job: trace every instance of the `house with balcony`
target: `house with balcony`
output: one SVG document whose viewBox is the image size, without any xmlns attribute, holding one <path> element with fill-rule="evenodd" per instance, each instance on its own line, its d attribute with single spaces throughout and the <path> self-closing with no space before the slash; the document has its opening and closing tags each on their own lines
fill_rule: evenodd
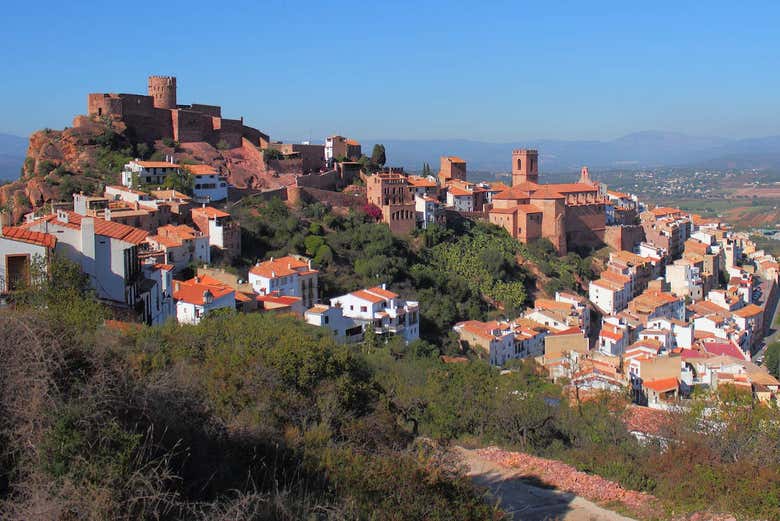
<svg viewBox="0 0 780 521">
<path fill-rule="evenodd" d="M 384 284 L 383 285 L 357 291 L 331 299 L 330 303 L 331 307 L 340 307 L 344 316 L 353 319 L 365 328 L 373 327 L 375 332 L 380 335 L 401 335 L 407 343 L 419 338 L 419 303 L 415 301 L 408 301 L 400 298 L 398 294 L 387 290 Z"/>
<path fill-rule="evenodd" d="M 224 258 L 231 259 L 239 255 L 241 250 L 241 232 L 239 222 L 233 221 L 230 214 L 212 207 L 204 206 L 199 208 L 193 208 L 191 211 L 191 217 L 193 222 L 198 229 L 209 237 L 209 245 L 214 249 L 221 253 Z"/>
<path fill-rule="evenodd" d="M 301 256 L 290 255 L 261 262 L 250 268 L 248 274 L 248 280 L 256 293 L 261 296 L 272 295 L 287 297 L 297 297 L 301 299 L 301 313 L 319 302 L 319 294 L 318 281 L 319 271 L 313 268 L 311 264 L 311 259 Z"/>
<path fill-rule="evenodd" d="M 158 257 L 159 263 L 172 264 L 177 272 L 192 264 L 210 264 L 210 255 L 209 236 L 198 230 L 186 225 L 167 225 L 158 227 L 156 235 L 146 238 L 150 251 L 144 254 L 148 256 Z"/>
<path fill-rule="evenodd" d="M 30 287 L 41 281 L 48 271 L 48 267 L 57 242 L 55 236 L 51 234 L 29 230 L 21 227 L 0 226 L 0 295 L 19 289 Z"/>
<path fill-rule="evenodd" d="M 185 281 L 174 281 L 174 291 L 173 296 L 176 302 L 176 313 L 177 321 L 181 324 L 197 324 L 210 313 L 218 309 L 236 309 L 235 289 L 209 277 L 197 276 Z"/>
</svg>

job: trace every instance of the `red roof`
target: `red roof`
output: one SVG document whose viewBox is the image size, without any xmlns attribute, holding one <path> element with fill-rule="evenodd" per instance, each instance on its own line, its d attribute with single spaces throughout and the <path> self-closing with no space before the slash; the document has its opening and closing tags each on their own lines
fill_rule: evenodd
<svg viewBox="0 0 780 521">
<path fill-rule="evenodd" d="M 173 163 L 157 161 L 136 161 L 135 163 L 144 168 L 177 168 L 181 166 Z"/>
<path fill-rule="evenodd" d="M 720 355 L 729 356 L 740 359 L 745 360 L 747 355 L 738 347 L 731 343 L 717 342 L 702 342 L 701 344 L 706 352 L 715 355 Z"/>
<path fill-rule="evenodd" d="M 287 276 L 297 273 L 302 274 L 309 273 L 309 263 L 298 259 L 292 256 L 287 256 L 269 260 L 257 264 L 250 269 L 249 272 L 264 278 L 271 278 Z M 313 273 L 317 270 L 311 270 Z"/>
<path fill-rule="evenodd" d="M 197 164 L 195 165 L 187 165 L 186 167 L 192 175 L 216 175 L 218 174 L 217 170 L 213 166 L 204 164 Z"/>
<path fill-rule="evenodd" d="M 221 283 L 214 284 L 210 283 L 217 280 L 210 277 L 202 276 L 197 276 L 191 279 L 177 283 L 178 288 L 173 295 L 174 299 L 197 305 L 204 305 L 204 293 L 209 291 L 215 300 L 235 292 L 233 289 Z"/>
<path fill-rule="evenodd" d="M 88 217 L 94 220 L 95 234 L 117 239 L 137 245 L 143 243 L 147 236 L 149 235 L 147 231 L 116 222 L 109 221 L 96 217 Z M 56 214 L 50 214 L 41 219 L 74 229 L 80 229 L 82 220 L 85 217 L 73 211 L 67 211 L 67 222 L 60 220 Z"/>
<path fill-rule="evenodd" d="M 24 228 L 5 226 L 2 229 L 2 237 L 17 241 L 41 246 L 52 249 L 56 244 L 56 238 L 52 235 L 47 233 L 32 231 Z"/>
<path fill-rule="evenodd" d="M 666 378 L 650 381 L 652 382 L 643 382 L 643 387 L 653 390 L 657 392 L 665 392 L 678 389 L 679 383 L 677 377 L 670 377 Z"/>
<path fill-rule="evenodd" d="M 190 213 L 197 214 L 203 214 L 208 217 L 211 218 L 230 217 L 230 214 L 215 208 L 206 206 L 208 207 L 193 208 Z"/>
</svg>

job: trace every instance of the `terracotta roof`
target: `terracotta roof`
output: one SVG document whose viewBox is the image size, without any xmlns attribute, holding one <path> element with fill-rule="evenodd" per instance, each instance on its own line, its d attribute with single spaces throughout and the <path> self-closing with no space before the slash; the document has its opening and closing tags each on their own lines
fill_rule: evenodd
<svg viewBox="0 0 780 521">
<path fill-rule="evenodd" d="M 399 295 L 393 292 L 389 291 L 385 289 L 380 286 L 376 286 L 368 289 L 367 291 L 378 295 L 388 299 L 394 299 L 399 297 Z"/>
<path fill-rule="evenodd" d="M 647 382 L 643 382 L 643 387 L 653 390 L 657 392 L 665 392 L 678 389 L 679 385 L 678 379 L 675 377 L 670 377 Z"/>
<path fill-rule="evenodd" d="M 162 264 L 158 263 L 153 265 L 153 268 L 166 271 L 170 271 L 174 269 L 176 267 L 175 266 L 168 264 Z"/>
<path fill-rule="evenodd" d="M 94 221 L 94 228 L 96 234 L 120 240 L 138 245 L 142 243 L 146 238 L 149 235 L 147 231 L 116 222 L 107 221 L 97 217 L 91 217 Z M 75 212 L 68 211 L 67 214 L 68 223 L 64 222 L 58 219 L 56 215 L 52 214 L 43 219 L 74 229 L 80 229 L 83 216 Z"/>
<path fill-rule="evenodd" d="M 434 188 L 438 186 L 434 181 L 428 179 L 423 177 L 411 175 L 407 177 L 407 181 L 412 185 L 416 187 L 427 188 Z"/>
<path fill-rule="evenodd" d="M 135 161 L 135 163 L 144 168 L 178 168 L 181 166 L 173 163 L 158 161 Z"/>
<path fill-rule="evenodd" d="M 230 214 L 221 210 L 212 207 L 206 206 L 207 207 L 193 208 L 191 211 L 192 214 L 203 214 L 209 218 L 230 217 Z"/>
<path fill-rule="evenodd" d="M 667 207 L 657 207 L 649 211 L 656 217 L 661 216 L 680 214 L 683 213 L 680 209 Z"/>
<path fill-rule="evenodd" d="M 563 335 L 570 335 L 574 334 L 583 335 L 583 331 L 580 328 L 576 327 L 572 327 L 567 329 L 566 329 L 552 333 L 554 336 Z"/>
<path fill-rule="evenodd" d="M 264 302 L 281 304 L 287 306 L 291 306 L 296 303 L 302 301 L 301 297 L 279 295 L 275 294 L 270 294 L 266 295 L 260 295 L 256 297 L 256 300 L 260 302 Z"/>
<path fill-rule="evenodd" d="M 519 186 L 514 186 L 495 195 L 493 197 L 494 200 L 509 200 L 530 199 L 530 192 L 523 187 Z"/>
<path fill-rule="evenodd" d="M 749 304 L 733 312 L 733 314 L 743 318 L 747 318 L 755 316 L 763 313 L 763 309 L 755 304 Z"/>
<path fill-rule="evenodd" d="M 447 156 L 446 158 L 449 162 L 454 163 L 467 163 L 464 160 L 456 156 Z"/>
<path fill-rule="evenodd" d="M 532 192 L 531 197 L 532 200 L 537 199 L 565 199 L 565 196 L 557 190 L 549 185 L 542 185 L 542 187 Z"/>
<path fill-rule="evenodd" d="M 298 259 L 292 256 L 286 256 L 280 258 L 268 260 L 257 264 L 250 269 L 249 272 L 265 278 L 271 278 L 287 276 L 297 273 L 309 273 L 309 263 Z M 310 270 L 315 273 L 318 270 Z"/>
<path fill-rule="evenodd" d="M 454 186 L 448 186 L 447 188 L 448 192 L 457 197 L 469 196 L 473 196 L 473 192 Z"/>
<path fill-rule="evenodd" d="M 715 355 L 730 356 L 742 360 L 746 359 L 745 353 L 738 347 L 731 343 L 717 342 L 702 342 L 701 344 L 704 350 L 708 353 Z"/>
<path fill-rule="evenodd" d="M 345 141 L 347 145 L 355 146 L 359 146 L 360 144 L 359 142 L 353 139 L 346 139 Z"/>
<path fill-rule="evenodd" d="M 53 235 L 46 233 L 33 231 L 23 228 L 18 227 L 4 226 L 2 229 L 2 237 L 13 240 L 41 246 L 52 249 L 56 244 L 56 239 Z"/>
<path fill-rule="evenodd" d="M 561 194 L 585 192 L 597 192 L 598 188 L 594 185 L 583 183 L 561 183 L 559 184 L 550 184 L 540 185 L 544 189 L 556 192 Z"/>
<path fill-rule="evenodd" d="M 232 288 L 220 283 L 216 284 L 205 282 L 205 280 L 214 281 L 215 279 L 204 276 L 197 276 L 186 281 L 177 282 L 178 289 L 173 294 L 174 300 L 183 301 L 191 304 L 200 305 L 205 304 L 204 295 L 206 291 L 210 292 L 214 299 L 217 299 L 235 292 Z"/>
<path fill-rule="evenodd" d="M 357 298 L 368 301 L 374 303 L 378 303 L 383 302 L 387 299 L 372 292 L 369 292 L 365 290 L 358 290 L 349 294 Z"/>
</svg>

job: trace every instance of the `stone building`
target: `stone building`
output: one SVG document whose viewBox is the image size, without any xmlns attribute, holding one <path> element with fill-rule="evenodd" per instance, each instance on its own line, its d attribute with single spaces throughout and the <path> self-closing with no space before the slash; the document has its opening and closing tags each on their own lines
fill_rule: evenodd
<svg viewBox="0 0 780 521">
<path fill-rule="evenodd" d="M 440 161 L 439 182 L 442 187 L 449 181 L 453 179 L 464 181 L 467 179 L 467 166 L 466 161 L 458 157 L 452 156 L 441 156 Z"/>
<path fill-rule="evenodd" d="M 221 107 L 201 104 L 181 105 L 177 104 L 177 86 L 175 77 L 161 76 L 149 76 L 147 95 L 116 93 L 88 93 L 87 115 L 94 117 L 105 117 L 124 122 L 141 141 L 152 141 L 164 138 L 169 138 L 181 142 L 207 142 L 213 145 L 221 144 L 231 147 L 241 146 L 242 138 L 246 138 L 255 145 L 259 146 L 268 143 L 270 137 L 260 131 L 244 125 L 243 118 L 237 119 L 222 118 Z"/>
<path fill-rule="evenodd" d="M 524 242 L 546 237 L 551 242 L 559 254 L 565 254 L 568 249 L 601 247 L 604 243 L 606 224 L 606 200 L 597 184 L 590 179 L 587 168 L 583 168 L 578 183 L 540 184 L 538 170 L 538 151 L 522 149 L 513 151 L 512 166 L 512 188 L 492 196 L 492 208 L 489 212 L 490 222 L 503 227 L 514 237 Z"/>
<path fill-rule="evenodd" d="M 366 178 L 366 187 L 367 201 L 381 209 L 383 222 L 387 223 L 392 233 L 410 233 L 416 226 L 415 187 L 408 180 L 406 176 L 399 173 L 392 173 L 388 172 L 374 174 Z"/>
</svg>

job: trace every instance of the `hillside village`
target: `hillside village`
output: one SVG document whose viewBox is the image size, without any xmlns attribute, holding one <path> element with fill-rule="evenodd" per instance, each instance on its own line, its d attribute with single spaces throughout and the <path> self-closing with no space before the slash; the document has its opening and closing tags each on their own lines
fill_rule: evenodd
<svg viewBox="0 0 780 521">
<path fill-rule="evenodd" d="M 385 165 L 386 157 L 367 164 L 359 142 L 333 135 L 320 144 L 280 144 L 240 122 L 221 119 L 219 107 L 176 104 L 175 78 L 151 77 L 148 96 L 89 94 L 90 118 L 114 118 L 148 138 L 228 143 L 226 147 L 253 146 L 288 171 L 299 169 L 288 186 L 255 193 L 266 199 L 276 197 L 293 204 L 304 197 L 347 210 L 360 209 L 402 236 L 459 218 L 495 224 L 521 243 L 548 240 L 558 254 L 608 247 L 608 259 L 599 277 L 582 286 L 583 292 L 561 291 L 536 297 L 522 313 L 489 321 L 468 320 L 451 325 L 463 348 L 499 367 L 515 359 L 534 359 L 554 381 L 565 383 L 579 398 L 595 391 L 630 392 L 635 404 L 664 409 L 680 405 L 700 387 L 714 390 L 727 384 L 750 394 L 758 401 L 775 402 L 780 392 L 780 382 L 757 364 L 777 306 L 778 261 L 724 223 L 671 208 L 650 208 L 630 194 L 616 192 L 592 179 L 586 167 L 575 184 L 541 183 L 537 150 L 516 150 L 512 157 L 512 185 L 469 182 L 466 160 L 453 156 L 442 157 L 438 175 L 416 175 Z M 0 287 L 5 295 L 32 283 L 55 256 L 68 258 L 87 275 L 98 299 L 130 320 L 157 326 L 171 320 L 194 325 L 221 308 L 250 313 L 284 313 L 331 332 L 339 343 L 361 343 L 369 330 L 380 338 L 397 336 L 407 343 L 420 339 L 420 303 L 388 289 L 385 281 L 343 295 L 323 293 L 313 259 L 296 254 L 258 260 L 243 272 L 223 269 L 242 252 L 241 224 L 229 213 L 236 188 L 220 165 L 180 163 L 171 155 L 160 161 L 133 159 L 116 171 L 115 180 L 99 193 L 73 193 L 71 201 L 55 202 L 25 215 L 22 223 L 3 226 L 0 241 Z"/>
</svg>

